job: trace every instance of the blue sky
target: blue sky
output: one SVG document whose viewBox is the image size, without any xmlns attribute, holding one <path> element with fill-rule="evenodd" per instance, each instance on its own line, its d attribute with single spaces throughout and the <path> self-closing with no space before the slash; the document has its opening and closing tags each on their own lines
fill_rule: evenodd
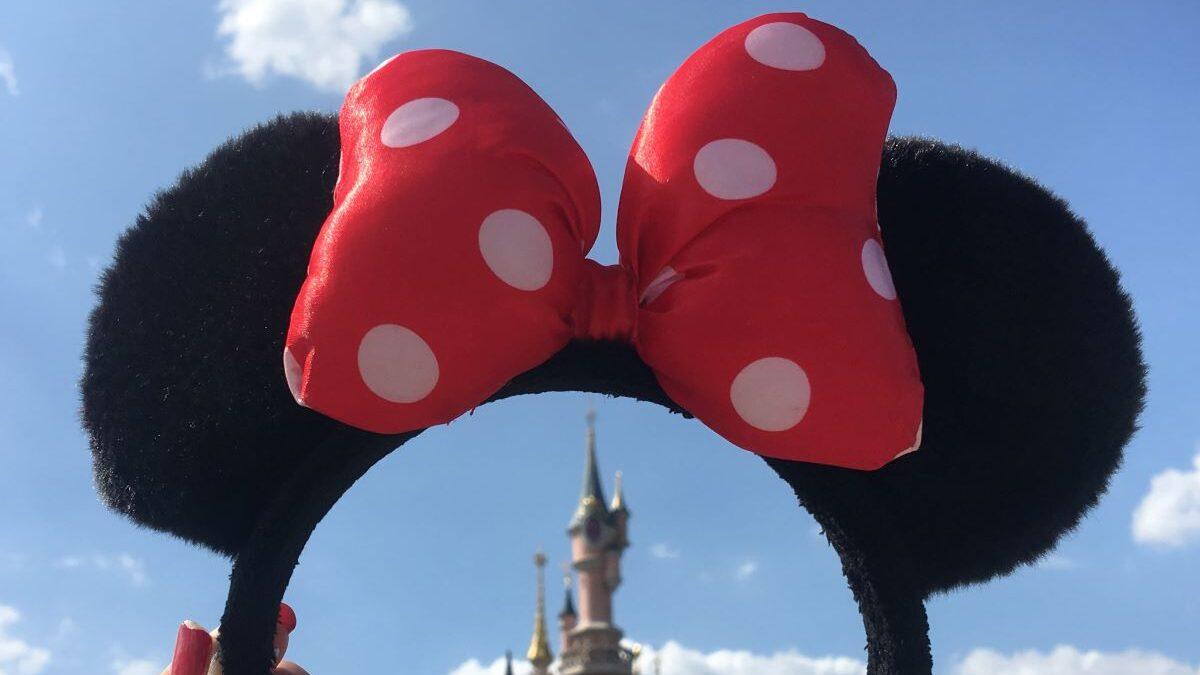
<svg viewBox="0 0 1200 675">
<path fill-rule="evenodd" d="M 0 13 L 0 516 L 0 673 L 158 673 L 181 618 L 215 624 L 225 597 L 228 561 L 165 536 L 142 530 L 103 509 L 92 490 L 90 458 L 76 418 L 81 342 L 94 282 L 117 237 L 154 193 L 226 138 L 283 110 L 336 110 L 346 81 L 397 51 L 429 47 L 457 48 L 495 61 L 518 73 L 558 111 L 593 160 L 603 193 L 605 220 L 594 258 L 615 261 L 612 220 L 626 152 L 645 106 L 663 79 L 696 47 L 725 27 L 770 10 L 801 10 L 852 32 L 895 77 L 900 93 L 892 133 L 930 135 L 978 149 L 1036 177 L 1071 202 L 1121 269 L 1142 323 L 1151 371 L 1149 409 L 1105 500 L 1047 562 L 996 582 L 935 598 L 929 604 L 938 673 L 1051 672 L 1200 673 L 1200 462 L 1200 354 L 1197 212 L 1200 208 L 1200 48 L 1194 40 L 1200 5 L 1192 2 L 932 2 L 900 6 L 885 2 L 464 3 L 441 0 L 263 0 L 103 3 L 64 1 L 8 4 Z M 531 554 L 543 544 L 556 566 L 567 554 L 563 530 L 579 491 L 586 396 L 561 394 L 503 401 L 422 436 L 375 468 L 338 506 L 314 534 L 287 595 L 301 617 L 290 654 L 313 672 L 483 673 L 504 650 L 527 647 L 533 602 Z M 699 425 L 629 401 L 596 400 L 602 470 L 623 469 L 634 519 L 616 615 L 631 639 L 662 649 L 667 673 L 849 672 L 823 655 L 862 659 L 863 630 L 834 554 L 782 484 L 760 463 Z M 721 665 L 719 650 L 746 651 L 740 669 Z"/>
</svg>

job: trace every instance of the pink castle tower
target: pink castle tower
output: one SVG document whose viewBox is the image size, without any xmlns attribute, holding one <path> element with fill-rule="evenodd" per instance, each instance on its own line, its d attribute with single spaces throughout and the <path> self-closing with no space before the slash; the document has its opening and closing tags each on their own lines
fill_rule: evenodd
<svg viewBox="0 0 1200 675">
<path fill-rule="evenodd" d="M 563 611 L 559 616 L 562 635 L 561 659 L 558 670 L 559 675 L 632 675 L 633 653 L 619 644 L 623 633 L 614 623 L 613 596 L 621 581 L 621 556 L 629 544 L 627 529 L 630 513 L 625 504 L 619 477 L 611 506 L 606 504 L 596 459 L 594 413 L 587 414 L 587 434 L 584 477 L 580 500 L 568 527 L 571 544 L 572 564 L 578 578 L 578 614 L 573 606 L 569 585 Z"/>
</svg>

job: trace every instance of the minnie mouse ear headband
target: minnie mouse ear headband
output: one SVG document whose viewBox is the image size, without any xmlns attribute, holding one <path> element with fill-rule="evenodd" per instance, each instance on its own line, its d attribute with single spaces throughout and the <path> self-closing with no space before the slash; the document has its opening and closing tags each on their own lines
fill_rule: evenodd
<svg viewBox="0 0 1200 675">
<path fill-rule="evenodd" d="M 930 593 L 1001 574 L 1044 553 L 1095 503 L 1132 432 L 1145 390 L 1137 328 L 1114 270 L 1067 206 L 1028 179 L 965 150 L 922 139 L 883 140 L 896 93 L 891 79 L 849 35 L 802 14 L 773 14 L 729 28 L 690 57 L 656 94 L 630 153 L 617 219 L 620 264 L 604 267 L 584 257 L 599 232 L 599 195 L 587 158 L 552 110 L 518 78 L 498 66 L 461 54 L 436 49 L 397 55 L 351 88 L 338 120 L 308 114 L 279 118 L 221 147 L 157 199 L 120 242 L 91 320 L 82 396 L 99 488 L 110 506 L 140 521 L 235 557 L 221 640 L 227 674 L 268 672 L 276 609 L 304 544 L 323 515 L 369 466 L 425 428 L 449 421 L 481 403 L 518 394 L 575 389 L 632 397 L 696 417 L 732 443 L 763 456 L 816 518 L 838 553 L 865 620 L 870 673 L 929 673 L 931 662 L 923 600 Z"/>
</svg>

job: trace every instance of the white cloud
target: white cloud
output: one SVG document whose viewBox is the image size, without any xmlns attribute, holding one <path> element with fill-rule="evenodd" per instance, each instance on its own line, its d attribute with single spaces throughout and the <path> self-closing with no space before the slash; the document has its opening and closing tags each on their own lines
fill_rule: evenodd
<svg viewBox="0 0 1200 675">
<path fill-rule="evenodd" d="M 151 660 L 145 659 L 128 660 L 118 659 L 111 662 L 111 672 L 115 675 L 159 675 L 165 667 Z"/>
<path fill-rule="evenodd" d="M 720 650 L 708 653 L 692 650 L 672 641 L 658 649 L 644 646 L 639 661 L 643 673 L 652 673 L 655 659 L 660 659 L 661 675 L 864 675 L 866 665 L 861 661 L 846 657 L 808 657 L 793 651 L 780 652 L 770 655 L 757 655 L 746 651 Z M 503 675 L 505 666 L 504 658 L 500 658 L 486 665 L 472 658 L 451 671 L 449 675 Z M 527 662 L 514 660 L 514 675 L 527 675 L 531 669 Z"/>
<path fill-rule="evenodd" d="M 1132 523 L 1133 538 L 1139 543 L 1170 547 L 1179 547 L 1200 541 L 1200 451 L 1193 459 L 1192 471 L 1169 469 L 1153 477 L 1149 491 L 1134 512 Z"/>
<path fill-rule="evenodd" d="M 11 56 L 3 47 L 0 47 L 0 81 L 2 81 L 8 94 L 15 97 L 20 95 L 18 83 L 15 72 L 15 66 Z"/>
<path fill-rule="evenodd" d="M 10 628 L 20 621 L 21 616 L 17 609 L 0 604 L 0 675 L 37 675 L 43 671 L 51 659 L 51 653 L 46 649 L 35 647 L 20 639 L 13 637 L 9 632 Z"/>
<path fill-rule="evenodd" d="M 719 650 L 706 653 L 690 649 L 672 641 L 665 644 L 661 649 L 645 648 L 639 659 L 644 664 L 653 664 L 656 658 L 660 659 L 661 675 L 863 675 L 866 666 L 863 662 L 852 658 L 835 656 L 810 657 L 791 650 L 765 655 L 736 650 Z"/>
<path fill-rule="evenodd" d="M 51 640 L 52 643 L 56 644 L 61 643 L 75 635 L 78 631 L 78 624 L 70 617 L 63 617 L 60 621 Z"/>
<path fill-rule="evenodd" d="M 39 206 L 35 206 L 26 213 L 26 225 L 32 229 L 40 229 L 44 218 L 44 210 Z"/>
<path fill-rule="evenodd" d="M 241 76 L 256 86 L 262 85 L 271 74 L 300 79 L 321 90 L 341 93 L 355 81 L 367 65 L 375 64 L 385 43 L 412 31 L 412 22 L 409 10 L 397 0 L 219 0 L 218 9 L 221 16 L 217 34 L 226 40 L 225 53 L 232 63 L 226 70 Z"/>
<path fill-rule="evenodd" d="M 759 564 L 753 560 L 747 560 L 739 565 L 735 572 L 735 578 L 740 581 L 749 579 L 757 573 L 759 569 Z"/>
<path fill-rule="evenodd" d="M 123 574 L 127 577 L 130 583 L 136 586 L 144 586 L 148 581 L 144 561 L 127 553 L 122 553 L 114 555 L 104 555 L 98 554 L 89 556 L 73 555 L 65 556 L 55 561 L 55 567 L 69 570 L 87 568 L 105 572 L 111 572 Z"/>
<path fill-rule="evenodd" d="M 158 675 L 163 672 L 165 665 L 153 658 L 131 656 L 121 645 L 114 645 L 109 650 L 108 662 L 109 667 L 105 672 L 114 675 Z"/>
<path fill-rule="evenodd" d="M 960 662 L 955 671 L 956 675 L 1127 675 L 1134 673 L 1141 675 L 1200 675 L 1200 669 L 1178 662 L 1159 654 L 1137 650 L 1118 652 L 1081 651 L 1075 647 L 1061 645 L 1046 653 L 1031 650 L 1005 655 L 989 649 L 976 649 Z"/>
<path fill-rule="evenodd" d="M 652 545 L 650 552 L 651 556 L 656 559 L 676 559 L 680 557 L 679 551 L 668 544 L 663 542 Z"/>
<path fill-rule="evenodd" d="M 505 673 L 506 662 L 504 658 L 499 658 L 486 665 L 475 659 L 470 659 L 451 671 L 449 675 L 501 675 Z M 529 675 L 532 670 L 531 665 L 526 661 L 513 660 L 513 675 Z"/>
<path fill-rule="evenodd" d="M 951 668 L 954 675 L 1130 675 L 1200 675 L 1200 669 L 1155 653 L 1137 650 L 1118 652 L 1082 651 L 1072 646 L 1059 646 L 1047 653 L 1030 650 L 1006 655 L 989 649 L 975 649 Z M 867 667 L 862 660 L 844 656 L 812 657 L 790 649 L 767 655 L 738 650 L 697 651 L 671 641 L 659 648 L 644 646 L 639 661 L 643 672 L 652 672 L 657 658 L 662 675 L 864 675 Z M 505 665 L 504 658 L 485 664 L 473 658 L 451 671 L 449 675 L 503 675 Z M 526 675 L 531 671 L 527 662 L 514 662 L 515 675 Z"/>
</svg>

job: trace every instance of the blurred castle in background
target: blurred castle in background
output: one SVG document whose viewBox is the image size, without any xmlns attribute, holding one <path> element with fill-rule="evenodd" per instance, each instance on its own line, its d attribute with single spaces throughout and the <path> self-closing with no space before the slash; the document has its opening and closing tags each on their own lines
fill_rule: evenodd
<svg viewBox="0 0 1200 675">
<path fill-rule="evenodd" d="M 534 630 L 527 654 L 534 675 L 634 675 L 639 672 L 635 665 L 639 649 L 621 646 L 622 631 L 614 622 L 614 595 L 621 582 L 621 557 L 629 545 L 628 528 L 630 514 L 623 495 L 620 472 L 616 474 L 615 490 L 611 504 L 606 501 L 596 458 L 594 412 L 587 415 L 586 454 L 582 489 L 579 501 L 566 530 L 570 541 L 571 563 L 564 566 L 566 591 L 562 609 L 559 613 L 559 639 L 561 654 L 556 664 L 551 647 L 545 612 L 544 568 L 548 559 L 540 550 L 535 557 L 537 569 L 537 597 Z M 572 595 L 572 584 L 578 590 L 578 609 Z"/>
</svg>

